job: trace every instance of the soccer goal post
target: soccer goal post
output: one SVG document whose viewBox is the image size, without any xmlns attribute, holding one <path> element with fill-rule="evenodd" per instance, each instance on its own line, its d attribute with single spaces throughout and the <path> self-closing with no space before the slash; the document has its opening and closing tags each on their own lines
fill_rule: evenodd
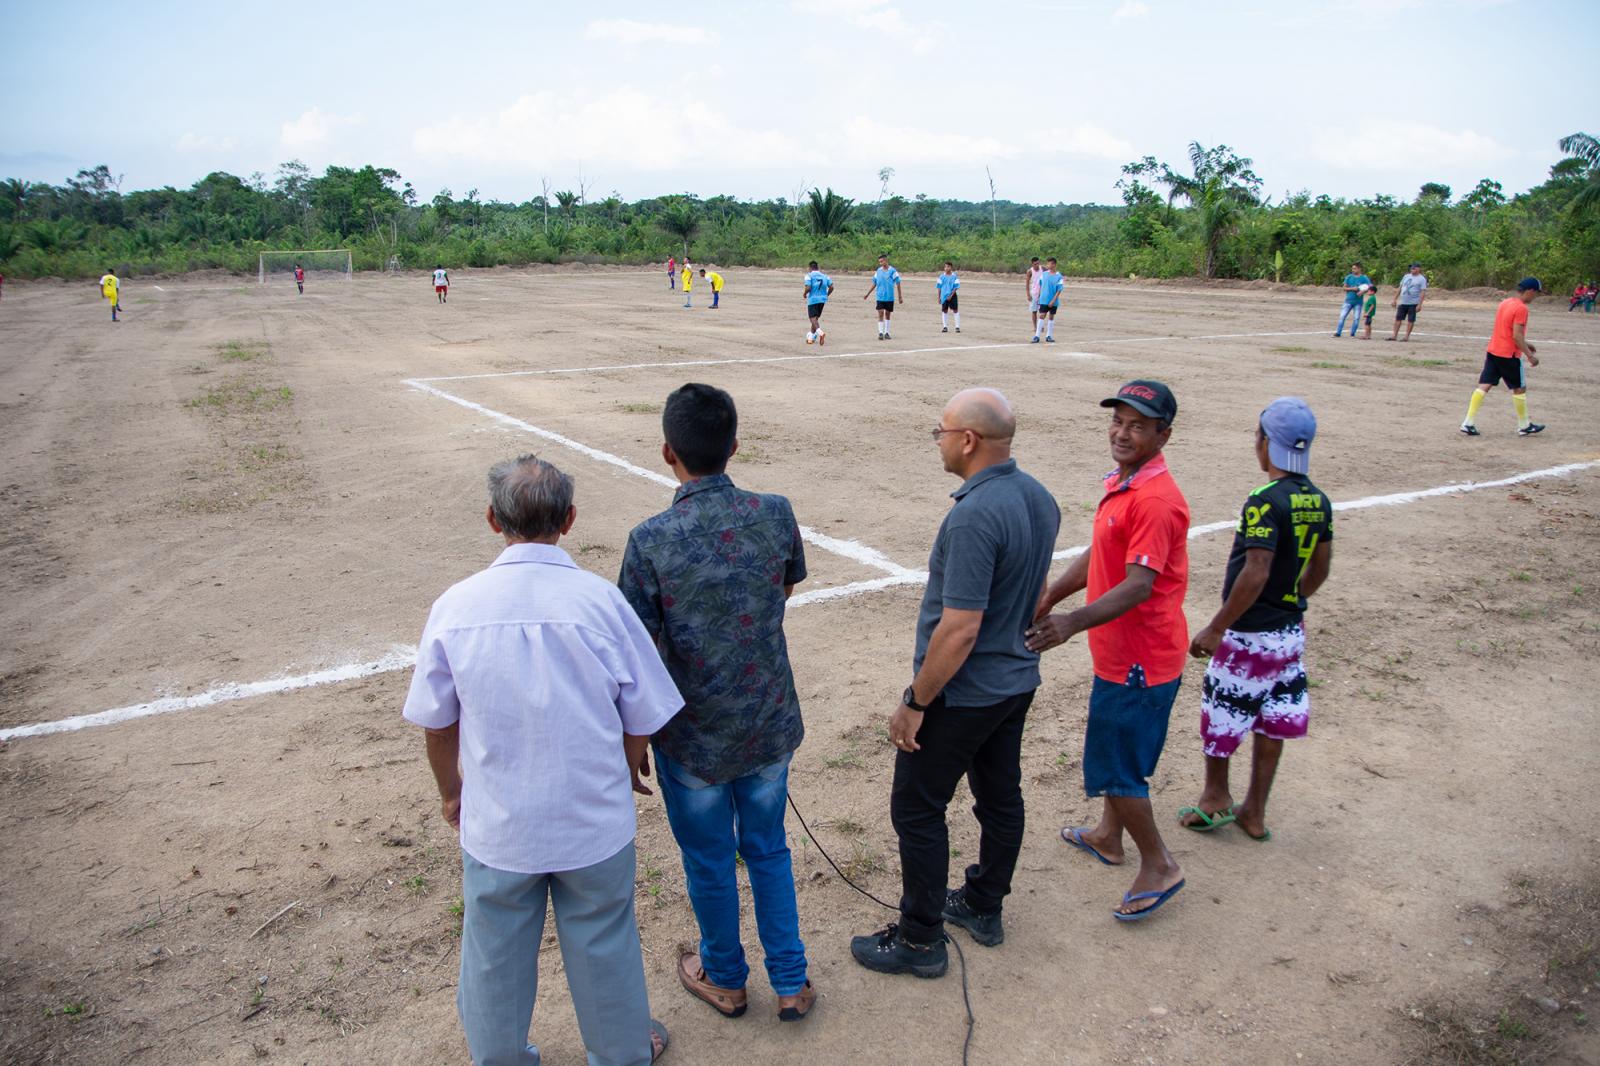
<svg viewBox="0 0 1600 1066">
<path fill-rule="evenodd" d="M 340 275 L 347 281 L 352 277 L 353 263 L 351 252 L 347 249 L 264 251 L 259 256 L 258 281 L 264 284 L 271 280 L 292 280 L 294 271 L 297 265 L 308 275 Z"/>
</svg>

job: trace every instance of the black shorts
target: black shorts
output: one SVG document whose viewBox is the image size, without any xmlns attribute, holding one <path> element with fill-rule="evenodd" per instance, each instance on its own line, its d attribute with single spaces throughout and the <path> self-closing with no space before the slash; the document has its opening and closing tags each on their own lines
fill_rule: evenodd
<svg viewBox="0 0 1600 1066">
<path fill-rule="evenodd" d="M 1402 304 L 1397 306 L 1395 317 L 1395 322 L 1407 321 L 1415 324 L 1418 307 L 1416 304 L 1406 305 Z"/>
<path fill-rule="evenodd" d="M 1058 305 L 1041 305 L 1038 308 L 1038 313 L 1042 316 L 1053 318 L 1056 314 L 1058 310 Z"/>
<path fill-rule="evenodd" d="M 958 294 L 953 293 L 949 298 L 941 301 L 941 311 L 954 312 L 958 312 Z"/>
<path fill-rule="evenodd" d="M 1479 379 L 1480 384 L 1492 386 L 1503 382 L 1508 388 L 1515 389 L 1524 388 L 1522 359 L 1513 357 L 1501 357 L 1486 353 L 1484 366 Z"/>
<path fill-rule="evenodd" d="M 894 308 L 895 304 L 893 300 L 878 300 L 876 303 L 876 309 L 881 312 L 892 312 Z"/>
<path fill-rule="evenodd" d="M 814 319 L 820 318 L 826 306 L 825 302 L 808 304 L 807 313 L 809 318 Z"/>
<path fill-rule="evenodd" d="M 1365 314 L 1365 322 L 1369 327 L 1372 323 L 1376 312 Z"/>
</svg>

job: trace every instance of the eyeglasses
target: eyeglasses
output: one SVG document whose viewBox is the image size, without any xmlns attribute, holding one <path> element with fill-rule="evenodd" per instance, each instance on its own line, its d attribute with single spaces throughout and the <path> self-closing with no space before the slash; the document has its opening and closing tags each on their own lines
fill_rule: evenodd
<svg viewBox="0 0 1600 1066">
<path fill-rule="evenodd" d="M 939 426 L 934 426 L 931 431 L 931 438 L 936 441 L 944 434 L 953 433 L 969 432 L 979 439 L 984 439 L 984 434 L 976 430 L 965 427 L 944 428 Z"/>
</svg>

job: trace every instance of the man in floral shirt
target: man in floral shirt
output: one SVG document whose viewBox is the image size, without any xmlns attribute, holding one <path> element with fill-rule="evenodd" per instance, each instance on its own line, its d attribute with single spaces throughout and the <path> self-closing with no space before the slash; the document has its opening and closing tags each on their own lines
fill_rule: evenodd
<svg viewBox="0 0 1600 1066">
<path fill-rule="evenodd" d="M 712 386 L 690 383 L 670 394 L 664 407 L 662 458 L 681 482 L 671 507 L 631 531 L 618 585 L 651 634 L 685 700 L 685 709 L 654 737 L 660 786 L 672 831 L 681 849 L 690 899 L 701 931 L 700 949 L 678 959 L 678 977 L 687 990 L 729 1018 L 746 1013 L 748 967 L 741 942 L 736 859 L 742 857 L 748 872 L 765 964 L 782 1020 L 803 1019 L 815 1001 L 802 942 L 785 823 L 788 764 L 804 733 L 783 628 L 786 599 L 806 573 L 800 529 L 787 498 L 739 490 L 723 471 L 737 447 L 737 414 L 731 395 Z"/>
</svg>

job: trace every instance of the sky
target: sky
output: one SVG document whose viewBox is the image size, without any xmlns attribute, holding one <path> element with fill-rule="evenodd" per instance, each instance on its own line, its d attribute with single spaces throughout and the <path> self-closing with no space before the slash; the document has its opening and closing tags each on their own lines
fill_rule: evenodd
<svg viewBox="0 0 1600 1066">
<path fill-rule="evenodd" d="M 1485 176 L 1515 193 L 1544 181 L 1563 135 L 1599 131 L 1600 23 L 1593 0 L 1004 0 L 764 0 L 602 4 L 365 2 L 248 4 L 152 2 L 117 9 L 109 24 L 80 6 L 1 0 L 9 91 L 0 119 L 0 176 L 60 184 L 79 169 L 106 163 L 125 190 L 190 185 L 215 169 L 245 177 L 297 158 L 313 167 L 375 165 L 397 169 L 425 201 L 441 189 L 520 203 L 548 187 L 633 199 L 676 192 L 769 199 L 823 186 L 864 201 L 880 196 L 879 169 L 892 167 L 891 193 L 985 201 L 989 171 L 1002 200 L 1116 203 L 1121 164 L 1146 155 L 1183 164 L 1189 143 L 1226 144 L 1254 160 L 1267 192 L 1413 198 L 1423 181 L 1445 182 L 1460 196 Z"/>
</svg>

